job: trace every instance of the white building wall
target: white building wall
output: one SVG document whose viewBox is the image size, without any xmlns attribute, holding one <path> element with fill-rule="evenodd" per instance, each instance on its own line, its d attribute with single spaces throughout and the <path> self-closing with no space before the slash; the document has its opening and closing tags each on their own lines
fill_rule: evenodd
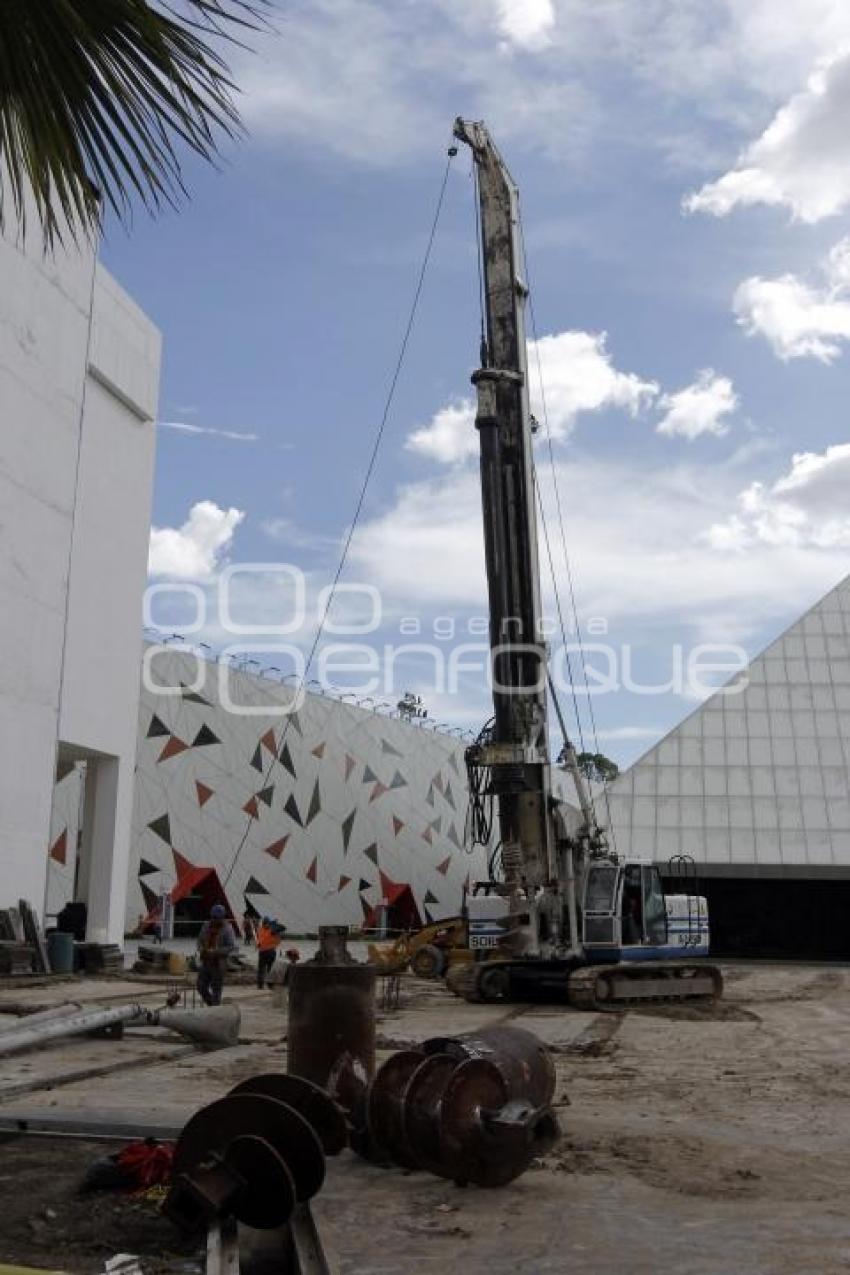
<svg viewBox="0 0 850 1275">
<path fill-rule="evenodd" d="M 674 854 L 687 854 L 716 873 L 771 869 L 798 876 L 850 869 L 850 581 L 848 577 L 757 657 L 729 694 L 714 694 L 610 786 L 609 799 L 613 839 L 619 851 L 649 856 L 664 864 Z"/>
<path fill-rule="evenodd" d="M 62 250 L 45 258 L 37 231 L 24 240 L 10 228 L 0 239 L 0 702 L 0 907 L 26 897 L 41 914 L 45 903 L 53 789 L 59 744 L 65 739 L 73 755 L 108 753 L 123 760 L 116 842 L 125 864 L 130 801 L 127 777 L 131 776 L 137 702 L 140 601 L 144 578 L 159 353 L 157 332 L 95 261 L 92 250 Z M 122 933 L 123 891 L 109 891 L 116 918 L 96 917 L 97 938 Z"/>
<path fill-rule="evenodd" d="M 26 896 L 40 911 L 44 894 L 59 701 L 76 474 L 94 262 L 92 253 L 68 253 L 44 260 L 37 237 L 22 245 L 8 232 L 0 238 L 0 597 L 0 869 L 0 906 Z"/>
</svg>

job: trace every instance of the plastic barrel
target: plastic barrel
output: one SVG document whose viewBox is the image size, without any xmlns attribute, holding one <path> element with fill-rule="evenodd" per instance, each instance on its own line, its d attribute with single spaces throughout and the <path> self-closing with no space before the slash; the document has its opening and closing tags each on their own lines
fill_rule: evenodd
<svg viewBox="0 0 850 1275">
<path fill-rule="evenodd" d="M 52 930 L 47 935 L 47 946 L 49 960 L 52 972 L 57 974 L 74 973 L 74 934 L 67 932 Z"/>
</svg>

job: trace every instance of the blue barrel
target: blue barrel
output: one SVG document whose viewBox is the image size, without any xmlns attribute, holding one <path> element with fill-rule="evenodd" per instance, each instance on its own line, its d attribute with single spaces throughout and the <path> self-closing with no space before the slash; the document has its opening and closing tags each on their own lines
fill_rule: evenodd
<svg viewBox="0 0 850 1275">
<path fill-rule="evenodd" d="M 52 930 L 47 933 L 47 946 L 50 965 L 52 972 L 58 974 L 74 973 L 74 934 L 57 930 Z"/>
</svg>

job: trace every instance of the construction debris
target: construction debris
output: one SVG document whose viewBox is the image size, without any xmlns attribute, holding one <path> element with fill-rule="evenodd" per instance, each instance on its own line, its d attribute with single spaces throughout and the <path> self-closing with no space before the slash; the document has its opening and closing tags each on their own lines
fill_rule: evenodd
<svg viewBox="0 0 850 1275">
<path fill-rule="evenodd" d="M 44 932 L 32 907 L 26 900 L 19 900 L 19 910 L 23 926 L 25 941 L 35 949 L 33 967 L 36 973 L 51 973 L 51 967 Z"/>
<path fill-rule="evenodd" d="M 0 975 L 7 976 L 19 976 L 28 975 L 33 972 L 33 964 L 35 956 L 35 949 L 31 945 L 13 940 L 3 939 L 0 942 Z"/>
<path fill-rule="evenodd" d="M 42 955 L 47 960 L 43 937 L 36 923 L 34 914 L 28 904 L 22 901 L 19 906 L 0 910 L 0 975 L 9 976 L 31 975 L 37 967 L 41 968 Z"/>
<path fill-rule="evenodd" d="M 90 942 L 75 943 L 76 963 L 80 966 L 83 972 L 88 975 L 123 972 L 124 966 L 124 958 L 122 948 L 117 944 L 106 944 Z"/>
</svg>

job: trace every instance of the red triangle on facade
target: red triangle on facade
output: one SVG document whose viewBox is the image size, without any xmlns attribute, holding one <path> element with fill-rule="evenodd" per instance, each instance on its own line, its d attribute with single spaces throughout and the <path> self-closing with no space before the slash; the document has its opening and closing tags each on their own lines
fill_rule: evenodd
<svg viewBox="0 0 850 1275">
<path fill-rule="evenodd" d="M 172 735 L 157 759 L 158 763 L 162 762 L 167 759 L 188 750 L 190 746 L 176 736 Z"/>
<path fill-rule="evenodd" d="M 396 816 L 394 814 L 392 818 L 394 833 L 396 837 L 402 829 L 403 829 L 405 825 L 403 821 Z"/>
<path fill-rule="evenodd" d="M 268 751 L 276 755 L 277 753 L 277 748 L 274 731 L 271 727 L 261 738 L 260 742 Z"/>
<path fill-rule="evenodd" d="M 305 873 L 306 877 L 314 884 L 316 884 L 317 878 L 317 855 L 311 863 Z"/>
<path fill-rule="evenodd" d="M 345 875 L 341 875 L 339 879 L 338 892 L 342 891 L 351 881 L 353 879 Z"/>
<path fill-rule="evenodd" d="M 274 842 L 268 846 L 264 848 L 264 852 L 279 860 L 289 840 L 289 833 Z"/>
<path fill-rule="evenodd" d="M 433 834 L 433 830 L 429 827 L 421 834 L 423 839 L 429 844 L 432 844 Z"/>
<path fill-rule="evenodd" d="M 388 787 L 378 780 L 374 785 L 369 799 L 370 803 L 377 799 L 389 790 Z"/>
<path fill-rule="evenodd" d="M 259 816 L 256 796 L 252 796 L 244 805 L 242 808 L 244 812 L 256 820 Z"/>
<path fill-rule="evenodd" d="M 326 743 L 323 741 L 311 750 L 312 754 L 319 759 L 323 759 L 326 746 Z"/>
<path fill-rule="evenodd" d="M 67 861 L 67 829 L 64 829 L 50 848 L 49 853 L 50 858 L 59 863 L 65 865 Z"/>
<path fill-rule="evenodd" d="M 194 870 L 194 865 L 184 856 L 172 848 L 172 852 L 178 881 Z"/>
<path fill-rule="evenodd" d="M 451 856 L 450 856 L 436 866 L 436 871 L 442 875 L 446 876 L 451 863 Z"/>
<path fill-rule="evenodd" d="M 199 807 L 203 807 L 210 798 L 214 795 L 214 791 L 201 782 L 196 780 L 195 784 Z"/>
</svg>

